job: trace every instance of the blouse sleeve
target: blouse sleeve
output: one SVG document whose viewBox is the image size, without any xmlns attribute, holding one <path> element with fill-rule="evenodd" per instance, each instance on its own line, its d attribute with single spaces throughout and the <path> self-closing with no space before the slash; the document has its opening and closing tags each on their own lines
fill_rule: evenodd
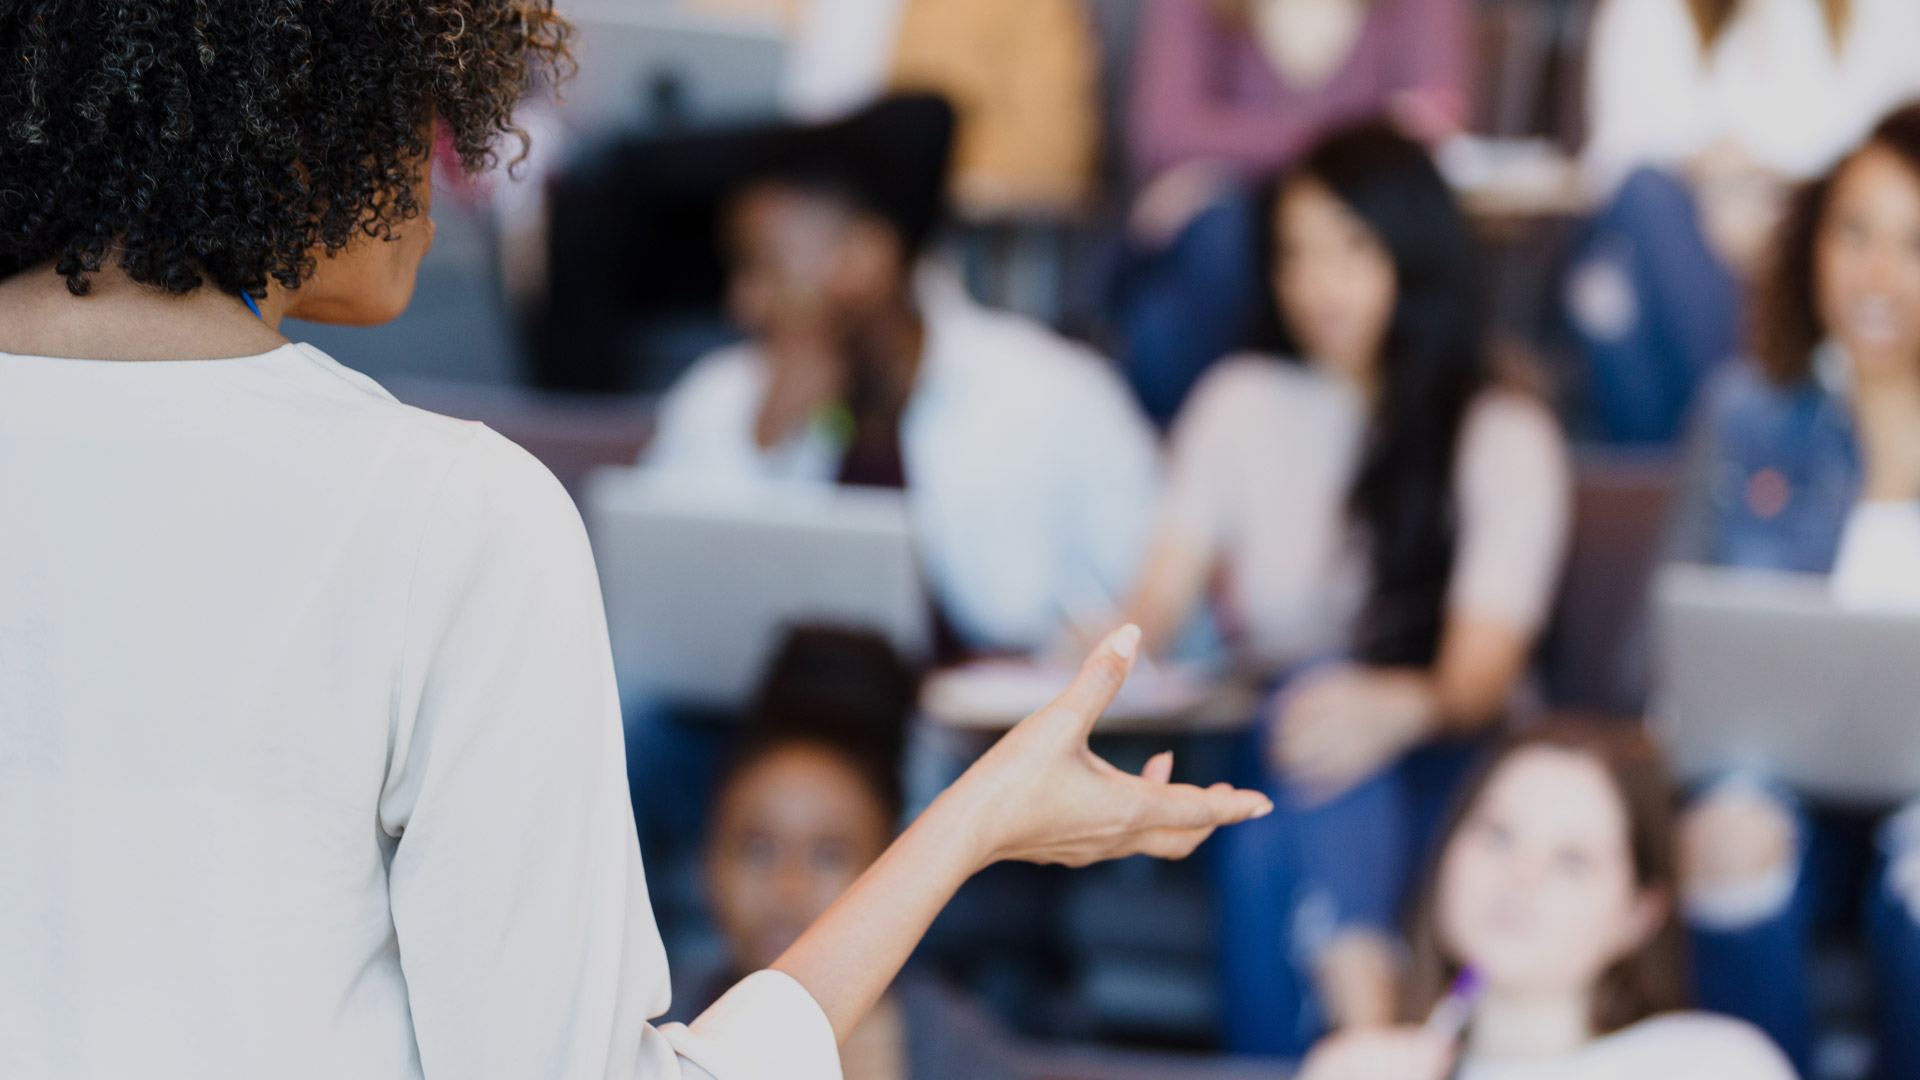
<svg viewBox="0 0 1920 1080">
<path fill-rule="evenodd" d="M 1134 154 L 1140 167 L 1150 173 L 1192 161 L 1217 161 L 1252 172 L 1268 169 L 1303 150 L 1324 126 L 1320 108 L 1247 106 L 1213 93 L 1208 85 L 1226 34 L 1208 0 L 1146 0 L 1133 66 L 1129 125 Z"/>
<path fill-rule="evenodd" d="M 1510 392 L 1476 403 L 1470 411 L 1456 465 L 1459 531 L 1448 605 L 1450 613 L 1496 621 L 1530 637 L 1542 628 L 1555 596 L 1569 534 L 1572 505 L 1571 469 L 1564 438 L 1552 413 L 1531 399 Z"/>
<path fill-rule="evenodd" d="M 1244 380 L 1238 376 L 1241 360 L 1229 359 L 1218 364 L 1200 381 L 1180 413 L 1170 435 L 1167 478 L 1162 501 L 1161 530 L 1215 553 L 1225 544 L 1232 531 L 1239 469 L 1245 466 L 1239 433 L 1243 425 Z"/>
<path fill-rule="evenodd" d="M 1463 126 L 1469 119 L 1472 86 L 1472 12 L 1468 0 L 1405 0 L 1404 20 L 1397 24 L 1398 72 L 1401 89 L 1421 93 L 1450 112 L 1448 119 Z"/>
<path fill-rule="evenodd" d="M 666 958 L 649 906 L 627 789 L 618 702 L 595 568 L 577 510 L 553 476 L 517 446 L 478 425 L 451 462 L 432 502 L 406 604 L 405 647 L 394 700 L 388 774 L 379 795 L 377 824 L 389 846 L 390 906 L 423 1075 L 428 1078 L 605 1078 L 613 1080 L 836 1078 L 840 1076 L 832 1027 L 804 989 L 785 975 L 765 971 L 746 980 L 688 1027 L 649 1025 L 669 1004 Z"/>
</svg>

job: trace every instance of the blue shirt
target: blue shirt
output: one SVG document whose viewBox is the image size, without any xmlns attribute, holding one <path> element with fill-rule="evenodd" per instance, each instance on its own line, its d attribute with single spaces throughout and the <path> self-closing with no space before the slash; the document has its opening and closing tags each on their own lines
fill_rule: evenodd
<svg viewBox="0 0 1920 1080">
<path fill-rule="evenodd" d="M 1754 365 L 1730 364 L 1715 377 L 1702 401 L 1679 489 L 1668 555 L 1670 559 L 1714 565 L 1825 574 L 1832 570 L 1848 516 L 1862 489 L 1863 463 L 1850 408 L 1835 379 L 1814 377 L 1788 387 L 1774 383 Z"/>
</svg>

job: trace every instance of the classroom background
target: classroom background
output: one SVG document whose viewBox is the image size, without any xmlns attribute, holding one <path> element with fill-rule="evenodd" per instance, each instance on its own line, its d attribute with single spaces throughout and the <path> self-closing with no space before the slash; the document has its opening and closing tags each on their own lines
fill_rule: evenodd
<svg viewBox="0 0 1920 1080">
<path fill-rule="evenodd" d="M 1542 521 L 1538 543 L 1485 557 L 1486 595 L 1523 613 L 1525 672 L 1498 691 L 1501 725 L 1569 711 L 1643 724 L 1666 676 L 1654 598 L 1663 563 L 1687 561 L 1827 574 L 1857 478 L 1792 441 L 1793 410 L 1729 418 L 1721 388 L 1758 355 L 1754 333 L 1781 298 L 1760 287 L 1801 183 L 1823 174 L 1920 89 L 1920 23 L 1906 0 L 572 0 L 578 77 L 522 110 L 532 149 L 509 168 L 436 178 L 436 241 L 407 314 L 382 328 L 283 327 L 374 377 L 406 403 L 486 423 L 536 454 L 576 495 L 593 533 L 621 668 L 641 841 L 684 1012 L 731 969 L 749 911 L 716 910 L 715 825 L 754 770 L 755 725 L 834 714 L 882 760 L 882 805 L 909 814 L 987 745 L 1080 630 L 1111 623 L 1141 575 L 1168 487 L 1203 456 L 1200 416 L 1248 345 L 1305 337 L 1270 333 L 1275 190 L 1331 136 L 1382 123 L 1426 149 L 1467 225 L 1479 291 L 1458 302 L 1484 304 L 1489 363 L 1551 410 L 1554 434 L 1489 434 L 1487 490 L 1565 500 L 1565 524 Z M 847 1064 L 849 1077 L 1280 1078 L 1298 1049 L 1247 1038 L 1245 1011 L 1326 1008 L 1232 973 L 1247 864 L 1216 841 L 1182 864 L 993 868 L 962 891 L 897 989 L 911 1054 Z M 961 374 L 947 386 L 951 421 L 891 416 L 909 468 L 893 457 L 795 466 L 710 513 L 642 489 L 636 475 L 724 450 L 672 442 L 672 415 L 729 416 L 720 357 L 740 356 L 738 197 L 767 178 L 851 194 L 905 237 L 930 331 L 925 356 L 992 352 L 971 370 L 1062 438 L 1003 441 L 991 416 L 966 418 Z M 1241 779 L 1280 666 L 1303 667 L 1329 628 L 1265 626 L 1239 582 L 1210 581 L 1199 615 L 1165 631 L 1168 661 L 1095 748 L 1129 769 L 1170 747 L 1185 780 Z M 819 513 L 789 501 L 806 484 L 925 488 L 915 462 L 1014 459 L 1021 477 L 910 495 L 911 560 L 877 538 L 850 617 L 797 582 L 776 583 L 787 607 L 698 624 L 743 585 L 699 558 L 760 527 L 791 538 Z M 1920 1000 L 1901 1000 L 1868 916 L 1847 900 L 1808 920 L 1792 982 L 1746 1012 L 1812 1077 L 1902 1076 L 1885 1031 L 1920 1027 Z M 1827 791 L 1791 791 L 1799 842 L 1820 833 L 1822 880 L 1895 879 L 1888 816 L 1919 789 L 1834 800 Z M 1035 613 L 999 593 L 1019 589 L 1024 529 L 1036 550 L 1082 542 L 1099 579 Z M 1747 533 L 1709 543 L 1686 531 L 1690 480 L 1707 472 L 1710 504 L 1752 517 Z M 1914 574 L 1896 540 L 1888 580 L 1865 585 L 1910 602 L 1859 640 L 1909 643 Z M 1767 523 L 1834 500 L 1828 537 L 1774 557 Z M 1092 476 L 1109 501 L 1072 508 L 1090 537 L 1064 539 L 1042 514 Z M 665 675 L 618 653 L 664 623 L 684 631 Z M 873 620 L 899 583 L 925 580 L 935 612 Z M 1306 636 L 1249 664 L 1241 646 L 1268 631 Z M 844 503 L 827 512 L 843 525 L 869 510 L 884 534 L 898 507 Z M 1342 406 L 1317 399 L 1290 403 L 1302 427 Z M 1332 150 L 1317 171 L 1341 196 L 1350 198 Z M 1257 417 L 1236 446 L 1272 447 Z M 1362 145 L 1350 155 L 1379 169 L 1392 152 Z M 1717 753 L 1710 731 L 1689 744 L 1693 762 Z M 1912 702 L 1880 722 L 1914 731 Z M 1713 442 L 1702 416 L 1745 433 Z M 664 516 L 682 531 L 660 541 L 646 524 Z M 734 487 L 692 468 L 693 488 Z M 1484 520 L 1525 535 L 1498 506 Z M 773 570 L 804 575 L 808 553 Z"/>
</svg>

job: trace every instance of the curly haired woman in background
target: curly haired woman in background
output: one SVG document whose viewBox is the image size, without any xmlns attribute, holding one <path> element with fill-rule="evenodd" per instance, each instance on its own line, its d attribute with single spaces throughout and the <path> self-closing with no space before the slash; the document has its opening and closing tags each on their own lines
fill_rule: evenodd
<svg viewBox="0 0 1920 1080">
<path fill-rule="evenodd" d="M 997 858 L 1079 863 L 1136 852 L 1184 855 L 1216 825 L 1264 812 L 1263 796 L 1170 785 L 1165 757 L 1135 778 L 1094 759 L 1084 739 L 1137 649 L 1137 630 L 1109 638 L 1067 696 L 1013 731 L 931 808 L 771 969 L 748 977 L 688 1027 L 653 1028 L 669 987 L 634 839 L 604 618 L 585 534 L 567 494 L 535 460 L 491 431 L 401 406 L 372 382 L 276 331 L 283 316 L 368 324 L 400 312 L 432 235 L 425 163 L 441 133 L 478 170 L 535 73 L 565 66 L 567 31 L 546 0 L 345 0 L 216 5 L 208 0 L 6 1 L 0 9 L 0 419 L 0 898 L 0 1075 L 11 1077 L 715 1077 L 838 1077 L 837 1050 L 962 879 Z"/>
</svg>

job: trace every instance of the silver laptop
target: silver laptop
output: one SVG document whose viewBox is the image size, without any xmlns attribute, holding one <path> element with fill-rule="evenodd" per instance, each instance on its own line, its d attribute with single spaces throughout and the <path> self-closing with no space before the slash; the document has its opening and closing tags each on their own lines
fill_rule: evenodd
<svg viewBox="0 0 1920 1080">
<path fill-rule="evenodd" d="M 786 46 L 780 28 L 772 23 L 689 10 L 662 0 L 576 0 L 562 7 L 576 26 L 574 53 L 579 71 L 564 87 L 560 112 L 574 131 L 592 136 L 615 130 L 662 133 L 772 120 L 779 115 Z"/>
<path fill-rule="evenodd" d="M 1851 804 L 1880 804 L 1920 796 L 1920 615 L 1848 610 L 1832 602 L 1825 577 L 1672 565 L 1656 581 L 1656 687 L 1652 719 L 1679 775 L 1702 780 L 1734 769 L 1760 771 L 1814 797 Z"/>
<path fill-rule="evenodd" d="M 759 486 L 721 491 L 632 468 L 606 468 L 588 476 L 584 505 L 607 608 L 614 657 L 624 693 L 640 692 L 673 702 L 732 708 L 747 703 L 770 657 L 788 630 L 798 624 L 820 624 L 879 632 L 910 658 L 925 659 L 930 646 L 930 618 L 904 498 L 900 492 L 818 486 Z"/>
</svg>

